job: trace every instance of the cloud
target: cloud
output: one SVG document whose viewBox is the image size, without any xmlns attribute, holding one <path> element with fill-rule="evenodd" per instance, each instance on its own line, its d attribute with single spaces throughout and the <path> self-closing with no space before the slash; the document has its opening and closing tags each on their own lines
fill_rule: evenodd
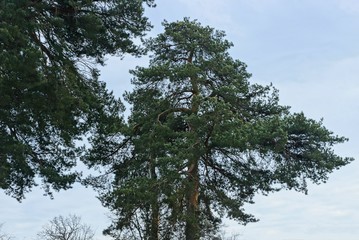
<svg viewBox="0 0 359 240">
<path fill-rule="evenodd" d="M 271 9 L 280 7 L 281 3 L 282 0 L 252 0 L 250 1 L 242 0 L 239 2 L 245 6 L 247 6 L 251 9 L 257 12 L 261 12 L 270 10 Z"/>
<path fill-rule="evenodd" d="M 346 135 L 359 145 L 359 139 L 352 130 L 357 128 L 357 124 L 352 120 L 359 118 L 359 111 L 352 111 L 359 108 L 359 88 L 358 84 L 359 72 L 359 55 L 342 58 L 333 59 L 329 61 L 319 62 L 299 62 L 295 65 L 291 64 L 292 65 L 279 62 L 279 65 L 288 69 L 281 74 L 280 69 L 276 70 L 276 75 L 270 72 L 263 72 L 267 75 L 267 79 L 274 79 L 273 84 L 280 90 L 279 94 L 282 104 L 292 106 L 292 110 L 295 112 L 303 111 L 308 116 L 317 120 L 324 117 L 324 124 L 330 129 L 340 135 Z M 263 73 L 260 78 L 266 77 Z"/>
<path fill-rule="evenodd" d="M 215 25 L 221 25 L 232 24 L 233 22 L 232 16 L 228 13 L 230 9 L 236 6 L 235 1 L 231 0 L 217 1 L 219 0 L 209 0 L 205 1 L 201 0 L 179 0 L 178 2 L 182 4 L 186 7 L 188 15 L 193 19 L 197 19 L 201 22 L 206 22 L 206 24 Z"/>
<path fill-rule="evenodd" d="M 339 5 L 340 9 L 341 9 L 349 13 L 353 13 L 354 14 L 359 13 L 359 1 L 355 0 L 336 0 L 336 3 Z"/>
<path fill-rule="evenodd" d="M 0 195 L 0 202 L 2 203 L 0 207 L 0 223 L 4 221 L 4 231 L 11 233 L 18 239 L 33 239 L 43 226 L 48 223 L 48 221 L 59 215 L 66 216 L 69 214 L 74 214 L 80 216 L 82 219 L 83 223 L 90 225 L 96 232 L 96 238 L 100 240 L 105 240 L 110 238 L 102 236 L 102 230 L 109 225 L 109 220 L 105 215 L 107 211 L 102 207 L 98 199 L 96 199 L 95 194 L 92 190 L 75 184 L 74 188 L 54 195 L 55 199 L 51 201 L 48 197 L 44 197 L 42 189 L 34 189 L 32 193 L 27 194 L 26 199 L 20 203 L 8 196 Z"/>
</svg>

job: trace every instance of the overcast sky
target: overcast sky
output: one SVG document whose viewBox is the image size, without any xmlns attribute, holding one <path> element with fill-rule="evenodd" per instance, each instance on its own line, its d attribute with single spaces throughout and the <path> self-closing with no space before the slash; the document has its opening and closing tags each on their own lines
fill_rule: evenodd
<svg viewBox="0 0 359 240">
<path fill-rule="evenodd" d="M 234 43 L 231 53 L 233 57 L 247 63 L 249 72 L 253 74 L 252 81 L 264 84 L 273 83 L 279 90 L 282 104 L 292 106 L 292 112 L 303 111 L 307 116 L 318 120 L 324 117 L 324 125 L 335 133 L 348 137 L 350 141 L 335 148 L 339 155 L 358 158 L 359 127 L 359 1 L 355 0 L 157 0 L 157 7 L 146 12 L 154 26 L 151 37 L 163 31 L 161 23 L 164 18 L 169 21 L 182 20 L 184 16 L 199 20 L 202 24 L 226 31 L 228 40 Z M 261 222 L 240 226 L 231 221 L 226 222 L 228 233 L 239 233 L 242 240 L 357 240 L 359 235 L 359 162 L 354 162 L 332 174 L 326 184 L 309 186 L 309 195 L 288 191 L 284 191 L 266 196 L 256 196 L 255 204 L 246 206 L 247 211 L 259 218 Z M 43 224 L 55 216 L 73 214 L 81 216 L 84 222 L 93 226 L 97 230 L 98 239 L 108 239 L 101 236 L 101 232 L 109 223 L 106 212 L 97 199 L 93 191 L 76 185 L 72 190 L 55 194 L 55 201 L 41 195 L 43 190 L 35 189 L 21 204 L 0 191 L 0 223 L 4 221 L 3 231 L 10 233 L 18 239 L 33 239 Z M 110 57 L 102 71 L 102 78 L 117 96 L 121 96 L 124 90 L 131 90 L 129 70 L 137 65 L 147 66 L 147 60 L 127 57 L 123 60 Z"/>
</svg>

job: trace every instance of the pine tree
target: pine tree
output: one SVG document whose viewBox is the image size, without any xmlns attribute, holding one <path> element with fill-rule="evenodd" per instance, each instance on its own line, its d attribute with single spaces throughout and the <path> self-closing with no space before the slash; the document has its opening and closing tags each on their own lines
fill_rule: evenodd
<svg viewBox="0 0 359 240">
<path fill-rule="evenodd" d="M 258 220 L 253 216 L 244 212 L 243 205 L 247 203 L 253 203 L 253 196 L 258 193 L 265 194 L 283 189 L 292 189 L 303 192 L 307 192 L 307 181 L 318 183 L 325 182 L 330 172 L 349 163 L 353 159 L 339 157 L 332 150 L 333 145 L 344 142 L 345 138 L 336 136 L 322 125 L 322 122 L 309 119 L 302 113 L 290 113 L 289 107 L 278 105 L 278 92 L 272 85 L 264 86 L 249 83 L 250 76 L 244 63 L 231 57 L 227 51 L 233 44 L 224 39 L 225 33 L 201 26 L 198 22 L 186 19 L 180 22 L 164 23 L 165 31 L 147 42 L 147 47 L 152 53 L 149 67 L 140 67 L 132 71 L 134 90 L 124 96 L 133 105 L 127 128 L 109 133 L 110 138 L 99 139 L 90 160 L 93 164 L 100 159 L 102 164 L 107 165 L 115 177 L 111 183 L 111 187 L 101 192 L 101 199 L 104 205 L 112 210 L 117 217 L 106 233 L 127 232 L 133 233 L 134 228 L 141 235 L 134 235 L 139 239 L 183 239 L 190 240 L 207 239 L 209 235 L 217 232 L 222 217 L 226 216 L 243 224 Z M 122 134 L 124 139 L 118 140 Z"/>
<path fill-rule="evenodd" d="M 72 171 L 81 150 L 76 143 L 85 135 L 104 124 L 117 120 L 122 106 L 105 87 L 104 83 L 98 80 L 97 64 L 103 64 L 105 55 L 110 54 L 122 55 L 128 53 L 139 55 L 143 51 L 133 43 L 133 38 L 142 36 L 150 27 L 147 18 L 143 16 L 144 4 L 153 5 L 153 0 L 113 0 L 109 1 L 81 0 L 63 0 L 59 1 L 39 0 L 14 0 L 10 1 L 0 1 L 0 188 L 20 201 L 36 183 L 35 178 L 41 180 L 46 194 L 51 194 L 52 190 L 68 189 L 78 176 L 77 172 Z"/>
</svg>

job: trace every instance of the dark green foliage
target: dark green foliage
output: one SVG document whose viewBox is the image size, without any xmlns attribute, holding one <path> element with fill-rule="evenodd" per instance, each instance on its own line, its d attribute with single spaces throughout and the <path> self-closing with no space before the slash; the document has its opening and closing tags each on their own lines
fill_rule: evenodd
<svg viewBox="0 0 359 240">
<path fill-rule="evenodd" d="M 164 23 L 165 32 L 147 42 L 147 47 L 153 54 L 148 68 L 139 67 L 133 71 L 135 91 L 125 94 L 126 100 L 133 105 L 127 128 L 107 132 L 103 137 L 96 140 L 97 149 L 93 149 L 93 156 L 88 159 L 91 165 L 97 161 L 109 166 L 109 171 L 114 174 L 114 178 L 109 180 L 111 187 L 100 190 L 101 199 L 104 205 L 114 211 L 116 218 L 107 233 L 115 235 L 118 230 L 121 234 L 127 233 L 135 239 L 210 239 L 217 231 L 222 217 L 226 216 L 244 224 L 257 220 L 253 216 L 244 212 L 243 203 L 252 203 L 253 196 L 258 193 L 265 194 L 285 188 L 306 192 L 308 179 L 316 184 L 325 181 L 330 172 L 349 163 L 352 159 L 339 157 L 333 153 L 332 146 L 347 140 L 342 137 L 337 137 L 323 127 L 322 123 L 307 118 L 301 113 L 291 114 L 288 107 L 278 105 L 278 91 L 271 86 L 263 86 L 249 83 L 245 64 L 230 57 L 227 51 L 233 45 L 224 39 L 224 33 L 185 19 L 183 22 Z M 123 133 L 123 140 L 117 142 Z"/>
<path fill-rule="evenodd" d="M 154 4 L 152 0 L 115 0 L 111 1 L 75 0 L 52 1 L 44 0 L 13 0 L 9 1 L 0 1 L 0 187 L 19 200 L 36 184 L 34 179 L 38 177 L 42 180 L 46 193 L 51 195 L 51 188 L 57 190 L 69 188 L 79 174 L 70 171 L 76 164 L 80 149 L 75 143 L 92 129 L 99 127 L 112 119 L 118 119 L 118 114 L 122 106 L 105 88 L 105 84 L 99 81 L 95 64 L 102 64 L 106 54 L 117 54 L 121 55 L 125 53 L 140 54 L 141 50 L 131 41 L 135 37 L 141 37 L 150 26 L 143 14 L 143 3 Z"/>
</svg>

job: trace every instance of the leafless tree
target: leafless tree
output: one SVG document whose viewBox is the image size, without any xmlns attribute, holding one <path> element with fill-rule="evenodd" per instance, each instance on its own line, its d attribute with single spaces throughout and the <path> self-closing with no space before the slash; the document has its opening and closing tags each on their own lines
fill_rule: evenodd
<svg viewBox="0 0 359 240">
<path fill-rule="evenodd" d="M 1 223 L 0 226 L 0 240 L 10 240 L 13 238 L 11 236 L 7 234 L 2 232 L 1 230 L 3 226 L 3 223 Z"/>
<path fill-rule="evenodd" d="M 93 240 L 95 234 L 91 227 L 85 224 L 81 224 L 81 218 L 75 215 L 69 215 L 68 217 L 58 216 L 51 220 L 48 224 L 43 227 L 42 231 L 38 233 L 38 239 L 45 240 Z"/>
</svg>

